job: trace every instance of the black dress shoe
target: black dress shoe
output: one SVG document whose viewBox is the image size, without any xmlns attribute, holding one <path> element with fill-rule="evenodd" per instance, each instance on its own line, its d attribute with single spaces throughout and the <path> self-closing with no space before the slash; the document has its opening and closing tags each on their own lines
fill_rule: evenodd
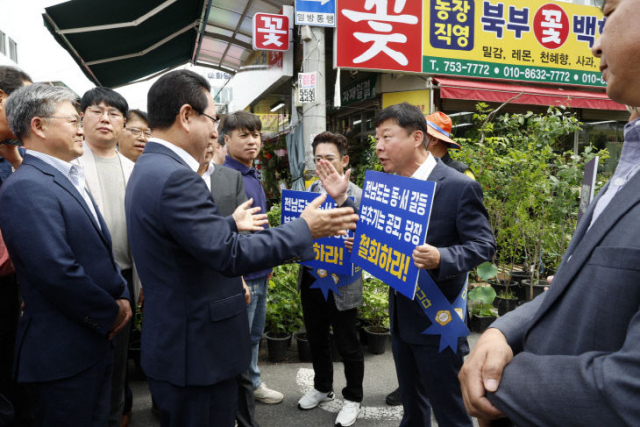
<svg viewBox="0 0 640 427">
<path fill-rule="evenodd" d="M 386 403 L 391 406 L 398 406 L 402 404 L 401 398 L 401 394 L 399 388 L 398 388 L 386 396 Z"/>
</svg>

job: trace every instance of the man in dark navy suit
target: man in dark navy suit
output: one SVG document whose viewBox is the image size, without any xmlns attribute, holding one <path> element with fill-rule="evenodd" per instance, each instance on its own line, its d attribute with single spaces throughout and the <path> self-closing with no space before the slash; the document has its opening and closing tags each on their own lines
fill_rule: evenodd
<svg viewBox="0 0 640 427">
<path fill-rule="evenodd" d="M 34 410 L 37 426 L 107 426 L 112 357 L 111 337 L 129 322 L 131 312 L 126 283 L 114 261 L 111 240 L 106 224 L 85 188 L 82 167 L 69 163 L 82 154 L 82 121 L 74 106 L 75 94 L 66 88 L 39 84 L 24 87 L 14 92 L 6 103 L 7 118 L 12 132 L 23 141 L 27 151 L 21 166 L 3 185 L 0 191 L 0 205 L 7 208 L 0 209 L 0 226 L 20 282 L 25 307 L 16 338 L 16 368 L 18 381 L 27 384 L 34 397 Z"/>
<path fill-rule="evenodd" d="M 246 371 L 251 357 L 248 320 L 240 275 L 288 262 L 313 259 L 312 238 L 337 234 L 342 230 L 355 228 L 357 217 L 351 207 L 324 211 L 317 209 L 325 197 L 320 195 L 302 214 L 300 219 L 274 229 L 261 231 L 249 236 L 237 234 L 236 220 L 243 223 L 242 213 L 222 218 L 205 183 L 196 171 L 204 159 L 206 145 L 216 136 L 217 114 L 207 79 L 187 70 L 177 70 L 164 75 L 151 88 L 148 95 L 149 125 L 155 132 L 137 163 L 129 181 L 125 203 L 132 252 L 145 290 L 145 316 L 142 334 L 142 365 L 159 408 L 162 426 L 233 426 L 237 399 L 236 376 Z"/>
<path fill-rule="evenodd" d="M 414 250 L 413 256 L 416 267 L 427 271 L 444 296 L 451 302 L 457 298 L 465 284 L 468 272 L 484 261 L 490 260 L 495 250 L 495 242 L 483 203 L 481 187 L 477 182 L 447 166 L 427 151 L 427 122 L 418 108 L 407 103 L 402 103 L 385 108 L 376 118 L 376 152 L 386 172 L 436 182 L 432 211 L 427 230 L 427 242 Z M 440 426 L 472 426 L 471 420 L 465 411 L 457 375 L 463 362 L 463 357 L 469 350 L 466 338 L 460 339 L 456 354 L 449 348 L 439 352 L 439 337 L 421 333 L 431 325 L 417 299 L 412 300 L 391 290 L 389 306 L 392 329 L 392 343 L 404 412 L 400 427 L 421 427 L 430 425 L 431 407 Z"/>
</svg>

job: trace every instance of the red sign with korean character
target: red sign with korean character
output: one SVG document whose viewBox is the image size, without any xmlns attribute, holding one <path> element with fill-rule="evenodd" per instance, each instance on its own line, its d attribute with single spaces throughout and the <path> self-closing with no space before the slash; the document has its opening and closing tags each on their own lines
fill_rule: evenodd
<svg viewBox="0 0 640 427">
<path fill-rule="evenodd" d="M 281 15 L 260 13 L 256 13 L 253 18 L 253 46 L 254 50 L 287 51 L 289 47 L 290 32 L 289 28 L 289 17 L 285 15 Z"/>
<path fill-rule="evenodd" d="M 564 45 L 569 35 L 570 28 L 569 19 L 564 9 L 557 5 L 549 3 L 543 6 L 537 11 L 533 22 L 535 35 L 539 43 L 546 49 L 556 49 Z"/>
<path fill-rule="evenodd" d="M 336 67 L 417 72 L 422 72 L 422 35 L 423 22 L 422 1 L 391 0 L 352 0 L 338 2 L 338 10 L 336 38 Z"/>
</svg>

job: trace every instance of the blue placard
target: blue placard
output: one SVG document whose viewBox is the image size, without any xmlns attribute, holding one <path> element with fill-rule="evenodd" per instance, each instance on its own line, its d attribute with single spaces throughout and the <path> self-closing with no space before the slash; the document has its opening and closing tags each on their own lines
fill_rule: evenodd
<svg viewBox="0 0 640 427">
<path fill-rule="evenodd" d="M 336 236 L 334 237 L 326 237 L 313 240 L 313 248 L 316 256 L 315 260 L 301 263 L 303 265 L 313 268 L 326 270 L 333 273 L 350 276 L 354 275 L 354 266 L 350 259 L 349 253 L 345 246 L 345 241 L 348 236 Z M 308 203 L 309 203 L 321 194 L 317 193 L 288 190 L 282 190 L 281 218 L 281 223 L 284 224 L 298 218 Z M 320 209 L 331 209 L 336 207 L 335 201 L 327 195 L 325 202 L 320 207 Z M 354 236 L 353 232 L 349 231 L 349 236 Z"/>
<path fill-rule="evenodd" d="M 414 249 L 425 242 L 436 183 L 367 170 L 359 213 L 360 219 L 357 226 L 351 260 L 365 270 L 409 298 L 414 299 L 419 269 L 415 266 L 412 255 Z"/>
<path fill-rule="evenodd" d="M 332 27 L 336 27 L 336 0 L 296 0 L 295 5 L 295 25 L 301 25 Z"/>
</svg>

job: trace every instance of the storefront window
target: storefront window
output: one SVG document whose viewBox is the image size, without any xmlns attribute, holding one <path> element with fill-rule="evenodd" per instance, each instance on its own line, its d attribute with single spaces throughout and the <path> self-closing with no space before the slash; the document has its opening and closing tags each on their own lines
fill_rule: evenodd
<svg viewBox="0 0 640 427">
<path fill-rule="evenodd" d="M 583 129 L 578 135 L 578 150 L 582 151 L 587 144 L 591 144 L 599 149 L 607 149 L 610 157 L 602 163 L 603 170 L 609 173 L 613 173 L 619 161 L 624 139 L 624 122 L 609 120 L 611 121 L 597 121 L 584 123 Z"/>
</svg>

